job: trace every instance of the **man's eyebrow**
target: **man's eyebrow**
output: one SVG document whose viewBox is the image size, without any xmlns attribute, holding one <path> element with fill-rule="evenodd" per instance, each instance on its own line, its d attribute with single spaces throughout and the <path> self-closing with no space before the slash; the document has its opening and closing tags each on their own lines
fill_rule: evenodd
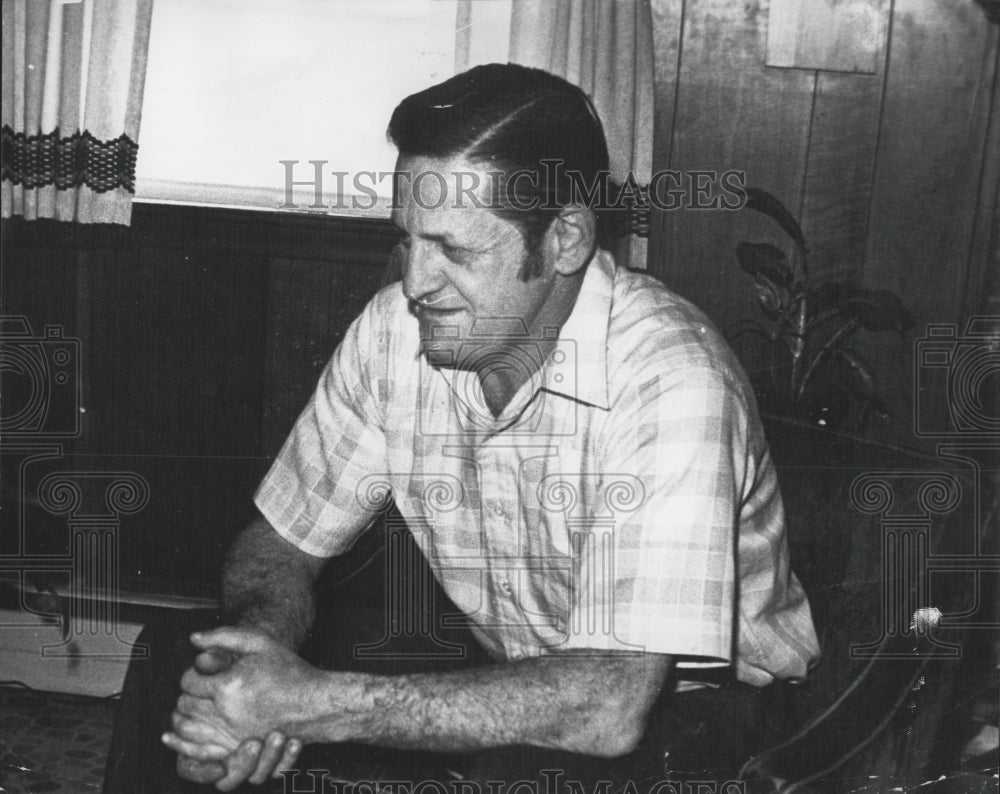
<svg viewBox="0 0 1000 794">
<path fill-rule="evenodd" d="M 418 235 L 423 238 L 444 244 L 453 247 L 463 247 L 461 241 L 446 232 L 441 234 L 430 234 Z"/>
<path fill-rule="evenodd" d="M 428 240 L 452 247 L 459 248 L 468 247 L 450 233 L 446 232 L 437 234 L 433 233 L 413 234 L 409 232 L 396 222 L 392 222 L 396 231 L 402 235 L 419 237 L 421 239 Z"/>
</svg>

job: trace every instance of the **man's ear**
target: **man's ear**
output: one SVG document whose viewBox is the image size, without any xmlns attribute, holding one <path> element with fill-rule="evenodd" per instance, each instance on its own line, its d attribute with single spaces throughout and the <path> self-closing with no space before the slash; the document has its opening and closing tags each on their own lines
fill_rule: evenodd
<svg viewBox="0 0 1000 794">
<path fill-rule="evenodd" d="M 593 255 L 596 245 L 596 219 L 593 211 L 583 207 L 572 206 L 562 208 L 547 230 L 545 242 L 555 271 L 566 276 L 575 274 L 588 263 Z"/>
</svg>

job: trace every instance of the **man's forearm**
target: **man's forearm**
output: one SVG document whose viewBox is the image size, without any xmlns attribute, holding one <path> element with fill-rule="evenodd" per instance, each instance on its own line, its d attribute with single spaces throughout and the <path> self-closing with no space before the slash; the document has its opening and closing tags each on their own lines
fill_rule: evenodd
<svg viewBox="0 0 1000 794">
<path fill-rule="evenodd" d="M 284 727 L 291 733 L 315 742 L 352 741 L 405 748 L 444 751 L 468 751 L 515 744 L 528 744 L 594 755 L 615 756 L 630 751 L 641 737 L 648 713 L 672 665 L 671 657 L 653 654 L 590 656 L 563 654 L 451 673 L 390 676 L 330 673 L 324 695 L 316 699 L 321 716 Z"/>
<path fill-rule="evenodd" d="M 289 648 L 296 649 L 302 645 L 311 629 L 315 616 L 315 580 L 322 563 L 308 558 L 277 534 L 264 518 L 257 518 L 237 538 L 227 553 L 223 575 L 223 617 L 229 625 L 255 627 L 261 629 Z"/>
</svg>

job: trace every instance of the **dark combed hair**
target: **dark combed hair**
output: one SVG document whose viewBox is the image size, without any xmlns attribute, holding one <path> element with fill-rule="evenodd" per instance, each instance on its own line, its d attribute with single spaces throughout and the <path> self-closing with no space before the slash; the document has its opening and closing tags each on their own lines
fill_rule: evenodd
<svg viewBox="0 0 1000 794">
<path fill-rule="evenodd" d="M 574 174 L 587 189 L 607 178 L 610 161 L 603 128 L 588 96 L 576 85 L 542 70 L 511 64 L 480 65 L 406 98 L 394 109 L 386 135 L 401 155 L 446 158 L 460 157 L 488 171 L 498 171 L 508 175 L 524 171 L 535 176 L 509 181 L 497 193 L 501 201 L 490 210 L 519 226 L 529 250 L 534 250 L 561 207 L 571 204 L 574 196 L 569 174 Z M 559 178 L 553 179 L 553 162 L 559 162 Z"/>
</svg>

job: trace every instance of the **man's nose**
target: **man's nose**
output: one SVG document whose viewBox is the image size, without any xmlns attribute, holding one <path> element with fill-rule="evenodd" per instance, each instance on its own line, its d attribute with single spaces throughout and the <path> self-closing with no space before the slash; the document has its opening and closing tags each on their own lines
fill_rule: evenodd
<svg viewBox="0 0 1000 794">
<path fill-rule="evenodd" d="M 403 248 L 400 254 L 402 265 L 404 294 L 413 299 L 420 300 L 433 295 L 442 289 L 445 283 L 445 279 L 441 269 L 440 256 L 433 251 L 431 246 L 419 241 L 415 241 L 407 248 Z"/>
</svg>

